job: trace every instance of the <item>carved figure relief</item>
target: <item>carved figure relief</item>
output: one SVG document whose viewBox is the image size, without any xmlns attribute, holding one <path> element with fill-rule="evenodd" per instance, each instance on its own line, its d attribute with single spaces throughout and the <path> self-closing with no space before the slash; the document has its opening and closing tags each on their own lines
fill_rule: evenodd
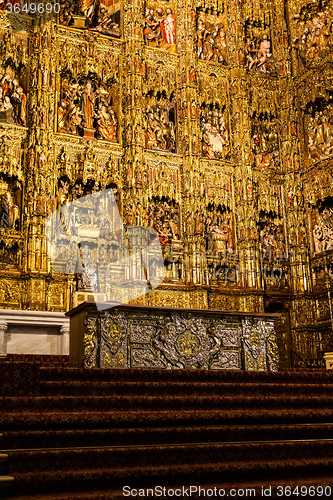
<svg viewBox="0 0 333 500">
<path fill-rule="evenodd" d="M 333 207 L 327 202 L 322 205 L 316 210 L 317 216 L 317 222 L 314 226 L 312 232 L 313 236 L 314 250 L 314 254 L 318 254 L 325 251 L 333 249 Z"/>
<path fill-rule="evenodd" d="M 304 115 L 304 121 L 307 141 L 308 157 L 310 164 L 332 155 L 333 151 L 333 100 L 328 102 L 318 98 L 314 103 L 310 103 L 306 111 L 309 111 Z"/>
<path fill-rule="evenodd" d="M 120 20 L 121 18 L 120 3 L 113 0 L 105 0 L 101 3 L 94 0 L 79 0 L 78 2 L 74 2 L 74 0 L 65 0 L 61 5 L 59 20 L 60 23 L 67 26 L 73 26 L 77 28 L 89 28 L 90 30 L 98 32 L 102 34 L 118 38 L 120 37 Z"/>
<path fill-rule="evenodd" d="M 230 139 L 228 127 L 225 117 L 225 108 L 220 110 L 218 106 L 211 108 L 206 108 L 202 105 L 200 112 L 200 120 L 202 136 L 202 152 L 205 157 L 211 159 L 230 159 Z"/>
<path fill-rule="evenodd" d="M 210 79 L 201 78 L 200 82 L 200 86 L 208 85 L 214 88 L 213 92 L 202 96 L 202 101 L 200 107 L 200 122 L 202 149 L 203 156 L 209 159 L 219 159 L 230 160 L 231 156 L 230 131 L 229 120 L 229 113 L 227 105 L 228 99 L 227 95 L 218 95 L 218 91 L 225 86 L 225 82 L 218 79 L 215 75 L 211 75 Z"/>
<path fill-rule="evenodd" d="M 228 65 L 229 55 L 228 57 L 227 30 L 227 18 L 225 14 L 221 13 L 216 14 L 210 9 L 203 11 L 202 7 L 197 10 L 197 54 L 199 59 L 219 63 L 223 65 Z"/>
<path fill-rule="evenodd" d="M 259 167 L 263 169 L 271 168 L 280 169 L 279 148 L 279 137 L 277 113 L 274 94 L 271 92 L 262 94 L 257 89 L 253 91 L 251 101 L 252 106 L 251 123 L 251 152 L 250 156 L 253 166 Z"/>
<path fill-rule="evenodd" d="M 28 53 L 28 45 L 27 38 L 23 38 L 9 31 L 7 32 L 0 32 L 1 41 L 2 57 L 0 67 L 0 122 L 13 123 L 20 126 L 27 126 L 27 73 L 26 73 Z"/>
<path fill-rule="evenodd" d="M 91 131 L 93 137 L 102 140 L 117 142 L 118 121 L 114 107 L 114 98 L 115 88 L 111 85 L 107 85 L 89 78 L 85 80 L 70 81 L 68 78 L 64 77 L 61 82 L 61 99 L 58 105 L 58 132 L 66 133 L 83 136 Z"/>
<path fill-rule="evenodd" d="M 21 192 L 22 188 L 19 182 L 14 180 L 6 180 L 0 178 L 0 208 L 1 206 L 0 215 L 0 229 L 15 230 L 20 230 L 20 214 L 21 196 Z"/>
<path fill-rule="evenodd" d="M 153 228 L 158 232 L 161 244 L 164 245 L 170 244 L 174 240 L 181 240 L 181 231 L 179 207 L 176 203 L 166 198 L 161 198 L 155 197 L 149 200 L 145 216 L 146 224 Z"/>
<path fill-rule="evenodd" d="M 256 26 L 249 18 L 245 23 L 245 53 L 244 66 L 250 71 L 272 75 L 276 75 L 276 68 L 273 53 L 271 33 L 269 25 L 265 25 L 259 20 Z"/>
<path fill-rule="evenodd" d="M 176 47 L 176 4 L 173 2 L 165 2 L 161 0 L 148 0 L 145 4 L 145 8 L 144 19 L 145 21 L 143 34 L 146 46 L 158 47 L 175 53 Z"/>
<path fill-rule="evenodd" d="M 275 214 L 269 213 L 269 214 L 261 212 L 259 221 L 258 225 L 259 229 L 259 238 L 261 251 L 261 255 L 263 259 L 270 259 L 275 258 L 280 259 L 285 256 L 285 239 L 282 221 Z"/>
<path fill-rule="evenodd" d="M 231 228 L 231 214 L 223 207 L 221 205 L 209 204 L 206 210 L 206 212 L 202 219 L 202 229 L 201 233 L 205 234 L 207 252 L 221 252 L 225 253 L 233 248 L 233 232 Z M 195 215 L 195 221 L 199 219 L 198 210 Z M 198 226 L 195 229 L 195 234 L 198 234 Z"/>
<path fill-rule="evenodd" d="M 174 153 L 177 151 L 177 121 L 175 96 L 174 92 L 159 86 L 160 76 L 162 80 L 166 70 L 165 66 L 158 65 L 156 69 L 156 80 L 157 90 L 150 90 L 145 97 L 145 121 L 146 149 L 158 149 Z"/>
<path fill-rule="evenodd" d="M 15 224 L 18 217 L 18 207 L 14 204 L 11 193 L 8 190 L 3 197 L 2 205 L 2 209 L 0 221 L 0 228 L 9 229 L 15 229 Z"/>
<path fill-rule="evenodd" d="M 308 64 L 317 59 L 326 51 L 330 48 L 332 43 L 331 22 L 331 17 L 327 9 L 323 11 L 315 14 L 315 17 L 299 24 L 298 35 L 293 40 L 292 45 L 296 48 L 300 64 L 300 69 L 304 69 Z"/>
</svg>

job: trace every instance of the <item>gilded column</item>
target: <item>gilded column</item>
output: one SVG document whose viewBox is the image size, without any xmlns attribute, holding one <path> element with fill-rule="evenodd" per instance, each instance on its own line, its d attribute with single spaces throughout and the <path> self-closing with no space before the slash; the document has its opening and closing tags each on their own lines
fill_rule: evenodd
<svg viewBox="0 0 333 500">
<path fill-rule="evenodd" d="M 55 166 L 53 144 L 55 93 L 56 51 L 55 42 L 55 25 L 53 19 L 46 16 L 38 15 L 35 20 L 30 43 L 30 60 L 28 116 L 29 132 L 26 160 L 27 184 L 25 198 L 25 220 L 27 249 L 24 270 L 29 275 L 27 301 L 25 307 L 43 310 L 47 308 L 46 298 L 47 294 L 47 279 L 50 269 L 49 260 L 47 256 L 45 229 L 46 215 L 54 210 L 54 170 Z"/>
<path fill-rule="evenodd" d="M 241 284 L 246 289 L 260 289 L 261 285 L 258 265 L 259 257 L 257 243 L 258 239 L 257 220 L 255 208 L 256 196 L 255 186 L 251 156 L 251 104 L 252 88 L 255 82 L 255 77 L 250 72 L 245 60 L 246 48 L 246 32 L 245 21 L 253 21 L 253 17 L 258 15 L 255 5 L 249 8 L 249 4 L 241 4 L 236 1 L 231 3 L 231 9 L 233 17 L 233 21 L 230 28 L 232 59 L 233 64 L 230 71 L 230 77 L 232 116 L 232 126 L 234 146 L 236 198 L 239 262 Z M 245 310 L 259 310 L 255 300 L 249 297 L 245 299 Z"/>
<path fill-rule="evenodd" d="M 147 185 L 147 169 L 145 159 L 145 118 L 144 114 L 145 98 L 145 82 L 147 69 L 144 51 L 143 30 L 143 6 L 141 2 L 134 0 L 128 4 L 124 14 L 124 36 L 125 40 L 123 66 L 124 73 L 123 120 L 123 135 L 124 155 L 122 176 L 123 180 L 123 221 L 126 226 L 144 226 L 144 209 L 147 205 L 148 200 Z M 137 274 L 141 268 L 141 262 L 133 262 L 125 277 L 125 281 L 137 280 L 143 277 Z M 136 239 L 136 247 L 129 250 L 132 255 L 144 249 L 147 243 L 141 230 Z M 136 303 L 146 303 L 147 297 L 138 290 Z"/>
</svg>

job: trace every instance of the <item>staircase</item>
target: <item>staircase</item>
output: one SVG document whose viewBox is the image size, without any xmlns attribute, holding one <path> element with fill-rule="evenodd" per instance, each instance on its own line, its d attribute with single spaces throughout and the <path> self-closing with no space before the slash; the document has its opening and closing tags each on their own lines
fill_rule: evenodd
<svg viewBox="0 0 333 500">
<path fill-rule="evenodd" d="M 303 498 L 326 498 L 333 495 L 333 373 L 319 370 L 293 370 L 276 373 L 262 372 L 179 370 L 132 370 L 84 369 L 63 361 L 57 365 L 56 358 L 45 363 L 41 357 L 27 361 L 17 357 L 0 365 L 1 386 L 0 391 L 0 497 L 18 500 L 97 500 L 134 498 L 133 488 L 143 498 L 171 498 L 170 490 L 180 498 L 204 498 L 203 491 L 213 498 L 228 497 L 264 497 L 263 490 L 271 498 L 294 498 L 286 486 Z M 165 492 L 151 489 L 158 486 L 165 487 Z"/>
</svg>

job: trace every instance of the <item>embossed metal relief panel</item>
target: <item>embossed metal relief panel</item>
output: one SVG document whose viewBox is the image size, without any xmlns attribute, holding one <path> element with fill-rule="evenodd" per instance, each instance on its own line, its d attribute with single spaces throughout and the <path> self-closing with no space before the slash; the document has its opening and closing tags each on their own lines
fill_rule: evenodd
<svg viewBox="0 0 333 500">
<path fill-rule="evenodd" d="M 142 368 L 219 369 L 278 370 L 278 355 L 273 321 L 254 317 L 246 318 L 235 315 L 229 316 L 192 313 L 188 312 L 147 309 L 140 311 L 127 308 L 123 310 L 111 309 L 89 316 L 86 321 L 85 350 L 85 367 L 97 366 L 113 368 Z"/>
<path fill-rule="evenodd" d="M 222 324 L 223 325 L 218 325 L 214 328 L 216 335 L 217 335 L 222 339 L 222 343 L 223 347 L 240 347 L 241 340 L 240 329 L 238 328 L 231 328 Z"/>
<path fill-rule="evenodd" d="M 148 324 L 142 319 L 131 323 L 130 328 L 130 341 L 133 343 L 150 343 L 154 334 L 156 333 L 156 326 L 152 324 Z"/>
<path fill-rule="evenodd" d="M 239 351 L 231 351 L 225 350 L 220 353 L 216 361 L 215 361 L 210 365 L 210 369 L 221 369 L 225 370 L 226 369 L 239 370 L 242 368 L 241 365 L 241 355 Z"/>
<path fill-rule="evenodd" d="M 100 348 L 100 366 L 104 368 L 128 368 L 127 355 L 128 323 L 128 321 L 124 313 L 116 310 L 111 310 L 111 312 L 107 311 L 100 318 L 100 337 L 101 341 Z"/>
<path fill-rule="evenodd" d="M 132 348 L 131 353 L 131 368 L 166 368 L 166 365 L 164 361 L 156 357 L 156 354 L 149 348 L 145 349 L 139 348 Z"/>
</svg>

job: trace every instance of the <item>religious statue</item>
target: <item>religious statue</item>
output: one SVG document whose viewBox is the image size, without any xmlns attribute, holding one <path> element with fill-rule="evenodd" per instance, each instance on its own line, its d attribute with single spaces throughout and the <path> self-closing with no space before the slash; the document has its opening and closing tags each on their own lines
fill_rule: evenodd
<svg viewBox="0 0 333 500">
<path fill-rule="evenodd" d="M 16 86 L 16 87 L 11 96 L 11 102 L 13 106 L 13 116 L 15 124 L 19 125 L 26 126 L 26 103 L 27 99 L 21 86 Z"/>
<path fill-rule="evenodd" d="M 175 27 L 176 21 L 175 17 L 172 12 L 172 9 L 168 7 L 165 12 L 165 16 L 161 23 L 161 28 L 164 41 L 166 44 L 175 45 Z"/>
<path fill-rule="evenodd" d="M 85 84 L 85 89 L 82 94 L 81 99 L 81 107 L 83 118 L 83 124 L 86 129 L 93 129 L 93 120 L 95 115 L 94 108 L 95 100 L 95 96 L 92 87 L 92 83 L 89 79 Z"/>
<path fill-rule="evenodd" d="M 61 24 L 68 26 L 71 24 L 73 14 L 71 5 L 70 1 L 66 0 L 61 4 L 59 20 Z"/>
<path fill-rule="evenodd" d="M 110 141 L 117 142 L 117 120 L 114 112 L 111 107 L 108 110 L 104 104 L 100 104 L 97 115 L 97 131 L 98 137 L 103 138 Z"/>
<path fill-rule="evenodd" d="M 308 150 L 308 158 L 312 162 L 332 155 L 333 151 L 333 104 L 322 103 L 321 107 L 314 113 L 305 116 L 305 122 L 307 134 Z"/>
<path fill-rule="evenodd" d="M 245 54 L 245 65 L 248 70 L 268 74 L 275 74 L 276 72 L 275 64 L 273 56 L 271 49 L 271 42 L 267 33 L 263 33 L 262 38 L 256 37 L 250 32 L 246 33 Z"/>
<path fill-rule="evenodd" d="M 319 224 L 316 224 L 313 230 L 313 238 L 315 250 L 315 254 L 325 251 L 333 249 L 333 210 L 331 206 L 326 206 L 319 215 Z"/>
<path fill-rule="evenodd" d="M 18 207 L 13 203 L 11 192 L 7 191 L 4 196 L 2 204 L 2 210 L 0 218 L 0 228 L 7 229 L 15 229 L 15 222 L 17 218 L 18 214 Z"/>
<path fill-rule="evenodd" d="M 98 290 L 97 268 L 97 264 L 92 260 L 91 256 L 91 252 L 90 247 L 86 245 L 82 247 L 81 256 L 81 266 L 78 271 L 81 271 L 81 276 L 79 281 L 79 285 L 78 287 L 80 291 L 88 291 L 97 292 Z"/>
<path fill-rule="evenodd" d="M 96 0 L 80 0 L 78 8 L 79 8 L 79 12 L 85 16 L 87 20 L 88 24 L 91 24 L 95 11 L 97 4 L 98 6 L 98 1 Z"/>
<path fill-rule="evenodd" d="M 146 121 L 147 125 L 146 134 L 146 145 L 147 149 L 154 148 L 170 151 L 168 152 L 176 152 L 176 134 L 175 125 L 173 121 L 175 118 L 175 104 L 171 103 L 168 105 L 164 105 L 156 103 L 153 108 L 148 104 L 146 108 Z"/>
<path fill-rule="evenodd" d="M 145 14 L 144 36 L 145 44 L 163 48 L 175 47 L 176 41 L 176 17 L 171 5 L 165 8 L 161 5 L 157 5 L 155 9 L 149 6 L 146 7 Z"/>
<path fill-rule="evenodd" d="M 112 3 L 108 9 L 105 5 L 101 4 L 100 6 L 99 13 L 97 17 L 96 26 L 91 28 L 91 29 L 99 32 L 103 34 L 108 35 L 119 38 L 120 36 L 120 9 L 115 12 Z"/>
<path fill-rule="evenodd" d="M 10 111 L 10 113 L 8 113 L 9 116 L 12 115 L 13 109 L 13 107 L 10 101 L 10 99 L 8 95 L 4 96 L 3 89 L 4 88 L 0 87 L 0 112 L 5 112 Z"/>
<path fill-rule="evenodd" d="M 281 259 L 285 254 L 285 241 L 282 224 L 276 219 L 267 215 L 262 216 L 259 226 L 261 228 L 259 232 L 259 238 L 262 255 L 262 259 Z"/>
<path fill-rule="evenodd" d="M 226 19 L 221 16 L 214 16 L 205 14 L 200 11 L 197 21 L 197 52 L 198 58 L 208 61 L 216 62 L 224 65 L 228 65 L 228 52 L 226 32 L 224 25 Z"/>
<path fill-rule="evenodd" d="M 324 239 L 324 233 L 322 228 L 320 225 L 316 225 L 313 230 L 313 236 L 315 251 L 314 253 L 317 254 L 322 252 L 325 251 L 326 243 Z"/>
<path fill-rule="evenodd" d="M 180 228 L 180 221 L 178 213 L 175 212 L 174 208 L 172 208 L 170 213 L 170 217 L 169 224 L 170 225 L 173 237 L 173 239 L 179 240 L 181 235 Z"/>
<path fill-rule="evenodd" d="M 65 77 L 61 83 L 61 99 L 58 105 L 57 116 L 58 114 L 58 131 L 78 135 L 84 135 L 89 134 L 89 137 L 117 142 L 118 122 L 116 114 L 113 108 L 113 96 L 112 87 L 101 83 L 95 83 L 97 89 L 93 90 L 93 85 L 91 80 L 87 81 L 84 87 L 80 84 L 73 81 L 70 83 Z"/>
<path fill-rule="evenodd" d="M 154 14 L 154 10 L 147 8 L 145 14 L 145 19 L 144 36 L 145 42 L 148 46 L 153 41 L 158 47 L 161 36 L 161 32 L 160 19 Z"/>
<path fill-rule="evenodd" d="M 151 201 L 148 205 L 144 219 L 149 226 L 154 228 L 159 235 L 160 242 L 163 246 L 169 244 L 174 240 L 180 240 L 181 234 L 180 228 L 179 207 L 170 202 L 165 202 L 163 203 L 158 199 Z"/>
<path fill-rule="evenodd" d="M 326 10 L 315 15 L 313 19 L 308 21 L 308 25 L 303 28 L 303 32 L 292 41 L 292 45 L 296 50 L 298 54 L 299 60 L 301 63 L 301 69 L 304 69 L 310 62 L 319 57 L 322 53 L 328 49 L 331 43 L 331 35 L 330 31 L 331 21 L 330 16 L 327 10 Z"/>
<path fill-rule="evenodd" d="M 276 155 L 278 155 L 278 144 L 277 121 L 275 115 L 268 116 L 270 117 L 260 116 L 254 116 L 251 122 L 252 134 L 251 143 L 252 141 L 250 159 L 252 160 L 252 164 L 263 169 L 270 168 L 278 166 Z"/>
<path fill-rule="evenodd" d="M 231 151 L 230 148 L 230 138 L 227 123 L 223 114 L 220 110 L 214 110 L 214 114 L 206 108 L 200 110 L 200 122 L 202 134 L 202 149 L 204 157 L 211 159 L 229 159 Z"/>
<path fill-rule="evenodd" d="M 69 85 L 67 79 L 62 82 L 61 100 L 58 105 L 58 132 L 64 132 L 78 135 L 80 130 L 82 127 L 83 114 L 82 109 L 82 102 L 80 107 L 79 101 L 81 101 L 82 90 L 80 85 L 76 83 L 73 83 Z"/>
<path fill-rule="evenodd" d="M 12 77 L 9 73 L 3 74 L 0 73 L 0 117 L 8 122 L 13 122 L 17 125 L 22 126 L 26 126 L 27 103 L 27 99 L 23 89 L 19 84 L 18 79 Z"/>
</svg>

